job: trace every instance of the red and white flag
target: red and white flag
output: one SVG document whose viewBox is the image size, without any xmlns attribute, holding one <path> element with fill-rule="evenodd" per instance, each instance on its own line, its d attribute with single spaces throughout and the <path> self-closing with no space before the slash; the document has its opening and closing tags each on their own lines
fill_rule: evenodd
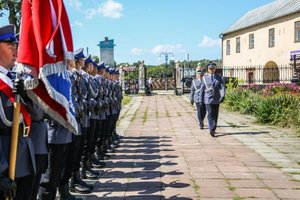
<svg viewBox="0 0 300 200">
<path fill-rule="evenodd" d="M 73 59 L 73 46 L 72 35 L 69 21 L 63 1 L 64 0 L 23 0 L 22 7 L 21 29 L 19 42 L 18 63 L 19 63 L 18 70 L 22 67 L 26 71 L 30 71 L 33 76 L 38 79 L 33 90 L 28 92 L 30 98 L 34 101 L 40 104 L 47 114 L 74 133 L 77 134 L 77 124 L 73 104 L 73 99 L 71 95 L 71 84 L 67 70 L 67 59 Z"/>
</svg>

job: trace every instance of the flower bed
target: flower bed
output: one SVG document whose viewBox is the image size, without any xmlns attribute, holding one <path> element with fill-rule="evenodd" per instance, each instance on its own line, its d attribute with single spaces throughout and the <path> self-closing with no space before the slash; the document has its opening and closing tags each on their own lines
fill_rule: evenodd
<svg viewBox="0 0 300 200">
<path fill-rule="evenodd" d="M 238 87 L 234 88 L 230 82 L 227 86 L 227 91 L 225 103 L 226 108 L 232 111 L 237 111 L 243 114 L 249 114 L 254 115 L 259 123 L 270 124 L 282 127 L 291 127 L 296 128 L 299 135 L 300 131 L 300 87 L 294 84 L 286 83 L 274 83 L 270 84 L 263 88 L 257 85 L 250 85 L 246 87 Z"/>
</svg>

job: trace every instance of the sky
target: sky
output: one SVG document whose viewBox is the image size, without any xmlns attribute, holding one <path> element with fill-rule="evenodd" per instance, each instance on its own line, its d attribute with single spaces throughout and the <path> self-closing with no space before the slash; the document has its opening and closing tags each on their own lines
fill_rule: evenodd
<svg viewBox="0 0 300 200">
<path fill-rule="evenodd" d="M 255 8 L 271 2 L 273 0 L 64 0 L 71 25 L 74 46 L 75 50 L 79 48 L 88 48 L 90 54 L 99 56 L 100 52 L 98 45 L 106 36 L 110 39 L 114 39 L 115 45 L 115 60 L 117 64 L 126 62 L 131 63 L 143 60 L 146 65 L 156 65 L 165 62 L 165 56 L 160 57 L 160 52 L 172 52 L 174 55 L 174 60 L 182 61 L 187 59 L 187 54 L 189 54 L 189 60 L 212 59 L 221 59 L 221 42 L 219 35 L 227 28 L 248 11 Z M 0 18 L 0 26 L 9 22 L 4 18 Z"/>
</svg>

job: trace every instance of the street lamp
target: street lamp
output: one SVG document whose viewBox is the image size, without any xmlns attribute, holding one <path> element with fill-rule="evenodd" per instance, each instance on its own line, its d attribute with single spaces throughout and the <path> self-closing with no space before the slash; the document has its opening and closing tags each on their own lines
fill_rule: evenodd
<svg viewBox="0 0 300 200">
<path fill-rule="evenodd" d="M 165 69 L 166 67 L 165 74 L 165 90 L 168 90 L 168 84 L 167 86 L 168 82 L 167 84 L 168 79 L 167 76 L 167 69 L 168 59 L 170 58 L 167 58 L 171 55 L 172 56 L 171 60 L 175 59 L 174 58 L 174 54 L 171 52 L 163 52 L 160 54 L 160 58 L 163 56 L 165 56 Z"/>
</svg>

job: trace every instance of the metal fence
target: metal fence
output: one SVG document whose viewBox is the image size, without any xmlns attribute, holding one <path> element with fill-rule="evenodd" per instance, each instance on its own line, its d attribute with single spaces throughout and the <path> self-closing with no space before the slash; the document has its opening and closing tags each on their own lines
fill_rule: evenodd
<svg viewBox="0 0 300 200">
<path fill-rule="evenodd" d="M 279 66 L 275 65 L 266 65 L 262 66 L 252 66 L 228 67 L 224 66 L 222 70 L 222 73 L 223 77 L 233 77 L 238 79 L 240 84 L 265 84 L 275 82 L 289 82 L 292 80 L 294 72 L 294 67 L 290 65 L 283 65 Z M 298 74 L 298 78 L 300 78 L 299 73 Z"/>
</svg>

